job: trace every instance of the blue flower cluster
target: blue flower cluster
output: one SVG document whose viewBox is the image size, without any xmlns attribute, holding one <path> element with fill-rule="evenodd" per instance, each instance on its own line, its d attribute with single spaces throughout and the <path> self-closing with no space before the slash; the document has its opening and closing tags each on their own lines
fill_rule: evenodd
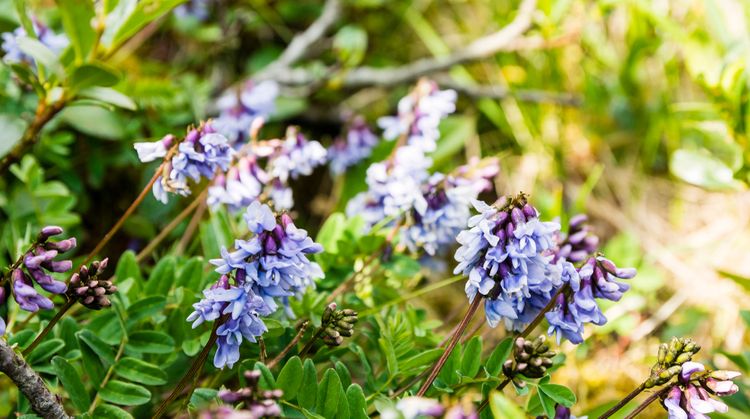
<svg viewBox="0 0 750 419">
<path fill-rule="evenodd" d="M 471 301 L 479 295 L 485 298 L 485 311 L 488 323 L 494 328 L 503 319 L 508 329 L 520 330 L 533 320 L 547 304 L 557 289 L 568 279 L 564 274 L 571 270 L 565 263 L 553 263 L 554 236 L 559 229 L 558 223 L 539 221 L 537 210 L 527 202 L 525 195 L 521 194 L 514 198 L 507 199 L 505 205 L 491 206 L 479 201 L 474 201 L 474 206 L 479 213 L 468 220 L 469 229 L 459 233 L 457 239 L 461 246 L 456 252 L 455 258 L 459 263 L 453 272 L 469 276 L 464 290 Z"/>
<path fill-rule="evenodd" d="M 10 289 L 15 300 L 21 309 L 34 313 L 40 309 L 50 309 L 55 306 L 50 299 L 40 294 L 33 284 L 37 283 L 43 290 L 53 294 L 64 294 L 67 289 L 66 283 L 55 279 L 48 273 L 53 272 L 61 273 L 69 271 L 72 267 L 72 260 L 53 260 L 60 254 L 75 248 L 77 243 L 75 238 L 69 238 L 55 242 L 49 241 L 50 237 L 62 234 L 63 229 L 56 226 L 47 226 L 42 229 L 32 249 L 23 255 L 19 265 L 11 273 L 10 279 L 11 283 Z M 5 288 L 0 284 L 0 305 L 6 301 Z M 4 335 L 6 326 L 5 322 L 0 316 L 0 335 Z"/>
<path fill-rule="evenodd" d="M 190 0 L 185 3 L 175 8 L 173 14 L 174 12 L 175 17 L 180 19 L 191 18 L 196 20 L 202 22 L 208 19 L 210 15 L 210 10 L 212 6 L 213 0 Z"/>
<path fill-rule="evenodd" d="M 398 104 L 398 116 L 381 117 L 378 121 L 379 126 L 384 130 L 383 137 L 388 140 L 393 140 L 406 135 L 406 143 L 414 146 L 426 152 L 430 152 L 436 150 L 437 140 L 440 135 L 438 127 L 441 120 L 455 111 L 456 92 L 452 90 L 440 90 L 435 82 L 422 78 L 411 93 L 400 100 Z"/>
<path fill-rule="evenodd" d="M 271 140 L 258 145 L 252 145 L 250 153 L 241 156 L 225 175 L 217 176 L 209 190 L 208 202 L 210 206 L 226 205 L 231 211 L 237 211 L 260 199 L 270 200 L 277 211 L 288 210 L 293 206 L 292 190 L 289 186 L 289 180 L 312 174 L 315 168 L 326 162 L 326 150 L 319 142 L 306 139 L 295 127 L 289 127 L 285 140 Z M 261 167 L 260 159 L 265 159 L 265 167 Z"/>
<path fill-rule="evenodd" d="M 279 307 L 279 301 L 286 307 L 288 315 L 292 315 L 288 305 L 289 297 L 298 296 L 308 288 L 315 286 L 315 280 L 323 277 L 323 272 L 318 264 L 309 260 L 308 255 L 322 252 L 322 247 L 311 239 L 305 230 L 297 228 L 288 214 L 276 217 L 268 206 L 255 201 L 249 205 L 244 217 L 249 229 L 254 235 L 250 240 L 235 240 L 235 250 L 231 252 L 225 248 L 221 248 L 221 258 L 210 260 L 222 276 L 216 285 L 204 292 L 204 298 L 194 305 L 195 310 L 188 318 L 195 327 L 205 321 L 214 321 L 225 315 L 227 320 L 217 329 L 218 349 L 213 362 L 217 368 L 230 367 L 239 359 L 239 347 L 244 338 L 252 342 L 266 330 L 261 318 L 275 312 Z M 230 276 L 234 277 L 230 285 Z"/>
<path fill-rule="evenodd" d="M 427 170 L 432 164 L 431 159 L 427 158 L 419 148 L 412 146 L 404 146 L 397 149 L 393 158 L 377 163 L 372 164 L 367 171 L 366 179 L 368 190 L 357 195 L 348 202 L 346 211 L 349 216 L 361 215 L 368 226 L 372 226 L 388 217 L 400 217 L 413 208 L 423 212 L 427 209 L 427 202 L 422 194 L 421 187 L 422 183 L 428 180 L 430 175 Z"/>
<path fill-rule="evenodd" d="M 230 146 L 226 137 L 216 132 L 215 128 L 208 122 L 189 130 L 184 140 L 180 142 L 176 153 L 165 166 L 162 175 L 158 177 L 153 187 L 154 196 L 163 203 L 168 203 L 168 192 L 186 196 L 191 193 L 188 183 L 188 179 L 198 182 L 203 178 L 212 179 L 219 169 L 225 171 L 229 168 L 235 152 Z M 142 162 L 147 162 L 167 156 L 168 149 L 174 141 L 174 137 L 169 135 L 161 140 L 151 143 L 138 143 L 134 145 Z"/>
<path fill-rule="evenodd" d="M 241 144 L 247 141 L 249 131 L 257 117 L 266 119 L 275 109 L 275 102 L 279 92 L 278 85 L 272 81 L 265 81 L 258 83 L 248 79 L 237 91 L 228 92 L 218 99 L 217 104 L 220 114 L 213 122 L 215 129 L 228 138 L 231 143 L 235 145 Z"/>
<path fill-rule="evenodd" d="M 443 255 L 455 244 L 455 239 L 459 232 L 464 229 L 470 216 L 471 202 L 481 193 L 493 188 L 490 179 L 496 176 L 499 170 L 497 159 L 492 158 L 481 161 L 475 159 L 468 165 L 459 167 L 453 174 L 446 176 L 439 173 L 433 174 L 422 186 L 422 193 L 427 205 L 419 208 L 413 208 L 408 214 L 410 219 L 402 233 L 401 239 L 411 251 L 417 253 L 423 250 L 430 256 Z"/>
<path fill-rule="evenodd" d="M 604 299 L 612 301 L 619 301 L 625 291 L 629 290 L 629 285 L 617 281 L 617 279 L 629 279 L 635 276 L 636 272 L 635 268 L 619 268 L 612 262 L 602 256 L 590 257 L 578 271 L 569 270 L 571 292 L 558 294 L 556 305 L 550 312 L 546 313 L 546 317 L 550 325 L 548 333 L 557 335 L 558 344 L 563 337 L 576 344 L 581 343 L 583 339 L 584 325 L 588 323 L 599 325 L 605 324 L 607 320 L 597 304 L 596 299 Z"/>
<path fill-rule="evenodd" d="M 3 60 L 7 63 L 19 63 L 24 62 L 30 64 L 34 63 L 33 58 L 22 51 L 19 46 L 18 40 L 28 36 L 26 31 L 23 27 L 19 27 L 12 32 L 4 33 L 1 36 L 3 41 L 1 47 L 5 54 Z M 58 56 L 69 44 L 69 40 L 65 34 L 57 34 L 36 19 L 33 19 L 33 26 L 37 39 L 53 53 Z"/>
<path fill-rule="evenodd" d="M 347 128 L 345 136 L 337 138 L 329 148 L 328 151 L 330 170 L 335 175 L 341 174 L 348 168 L 364 160 L 370 156 L 374 147 L 378 144 L 378 139 L 370 129 L 363 118 L 356 116 Z"/>
<path fill-rule="evenodd" d="M 589 225 L 587 223 L 588 219 L 585 214 L 579 214 L 572 217 L 569 221 L 569 226 L 567 234 L 564 238 L 560 238 L 558 248 L 555 255 L 555 259 L 564 259 L 572 263 L 579 263 L 584 261 L 598 250 L 599 238 L 591 232 Z"/>
</svg>

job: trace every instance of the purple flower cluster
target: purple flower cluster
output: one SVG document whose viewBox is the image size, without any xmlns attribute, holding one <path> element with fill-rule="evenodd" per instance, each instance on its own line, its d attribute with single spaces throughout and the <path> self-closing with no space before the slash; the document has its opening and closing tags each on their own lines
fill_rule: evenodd
<svg viewBox="0 0 750 419">
<path fill-rule="evenodd" d="M 710 396 L 715 395 L 720 397 L 732 395 L 739 390 L 738 386 L 731 381 L 740 376 L 739 372 L 721 370 L 708 372 L 702 364 L 695 362 L 685 362 L 679 375 L 677 384 L 673 386 L 662 403 L 668 413 L 668 419 L 710 419 L 707 414 L 715 412 L 724 413 L 728 412 L 728 406 L 720 400 L 715 399 Z"/>
<path fill-rule="evenodd" d="M 66 283 L 54 279 L 49 273 L 53 272 L 62 273 L 72 269 L 72 260 L 55 260 L 59 255 L 76 247 L 76 238 L 70 238 L 58 241 L 50 241 L 48 238 L 62 234 L 63 229 L 56 226 L 47 226 L 42 229 L 35 243 L 28 252 L 23 255 L 19 263 L 15 264 L 10 277 L 11 285 L 10 289 L 15 300 L 21 309 L 34 313 L 40 309 L 50 309 L 54 306 L 52 301 L 39 293 L 34 284 L 38 284 L 42 289 L 53 294 L 65 294 L 67 287 Z M 4 287 L 0 287 L 0 304 L 4 303 L 6 298 Z M 0 335 L 4 334 L 6 326 L 4 321 L 0 316 Z"/>
<path fill-rule="evenodd" d="M 432 165 L 432 161 L 419 149 L 413 146 L 405 146 L 397 149 L 393 158 L 372 165 L 367 169 L 366 181 L 368 185 L 368 191 L 358 194 L 348 202 L 346 211 L 349 216 L 361 215 L 369 227 L 388 217 L 399 217 L 413 208 L 419 211 L 426 211 L 427 203 L 422 193 L 421 184 L 429 179 L 428 168 Z"/>
<path fill-rule="evenodd" d="M 567 262 L 554 264 L 552 252 L 555 245 L 554 238 L 560 226 L 556 223 L 539 221 L 537 210 L 527 202 L 525 195 L 521 194 L 500 206 L 491 206 L 479 201 L 474 201 L 474 207 L 480 212 L 468 220 L 469 229 L 459 233 L 457 239 L 461 246 L 456 252 L 455 258 L 459 263 L 453 272 L 469 276 L 464 290 L 471 302 L 479 294 L 485 298 L 485 310 L 488 323 L 493 327 L 502 319 L 508 329 L 521 330 L 544 308 L 558 288 L 568 279 L 566 274 L 570 269 Z"/>
<path fill-rule="evenodd" d="M 234 150 L 230 147 L 226 137 L 216 132 L 211 123 L 202 123 L 199 127 L 190 129 L 185 138 L 179 145 L 176 153 L 165 166 L 162 174 L 154 184 L 153 189 L 154 196 L 163 203 L 168 203 L 168 192 L 186 196 L 191 193 L 188 183 L 188 179 L 198 182 L 203 178 L 212 179 L 219 169 L 227 171 L 233 159 Z M 147 162 L 167 156 L 169 148 L 175 140 L 174 136 L 168 135 L 161 140 L 151 143 L 136 143 L 134 146 L 142 162 Z"/>
<path fill-rule="evenodd" d="M 26 31 L 23 27 L 19 27 L 12 32 L 4 33 L 1 36 L 3 41 L 1 47 L 5 54 L 3 60 L 7 63 L 19 63 L 24 62 L 30 64 L 34 63 L 33 58 L 24 53 L 19 47 L 18 40 L 28 36 Z M 57 34 L 36 19 L 33 19 L 33 26 L 37 39 L 53 53 L 58 56 L 69 44 L 69 40 L 65 34 Z"/>
<path fill-rule="evenodd" d="M 331 172 L 335 175 L 345 172 L 347 168 L 351 167 L 364 160 L 370 156 L 374 147 L 378 144 L 378 139 L 367 124 L 364 119 L 360 117 L 356 117 L 348 126 L 344 137 L 337 138 L 329 148 L 328 153 L 330 168 Z"/>
<path fill-rule="evenodd" d="M 591 257 L 578 271 L 569 268 L 565 269 L 570 287 L 570 293 L 560 293 L 557 297 L 557 305 L 545 315 L 550 325 L 548 334 L 557 334 L 558 344 L 563 337 L 576 344 L 581 343 L 583 339 L 584 324 L 591 323 L 602 326 L 607 320 L 597 304 L 596 299 L 604 299 L 614 301 L 619 301 L 625 291 L 629 290 L 629 285 L 616 280 L 634 278 L 637 271 L 633 268 L 617 268 L 613 262 L 601 256 Z"/>
<path fill-rule="evenodd" d="M 454 245 L 456 236 L 464 229 L 470 216 L 471 203 L 479 194 L 492 188 L 492 183 L 488 180 L 496 176 L 499 170 L 496 158 L 483 161 L 471 161 L 474 171 L 467 166 L 460 166 L 454 174 L 446 176 L 438 173 L 432 175 L 421 187 L 423 197 L 427 205 L 419 208 L 414 208 L 408 213 L 410 221 L 402 233 L 402 240 L 413 253 L 422 250 L 431 256 L 444 254 Z"/>
<path fill-rule="evenodd" d="M 239 358 L 239 347 L 244 338 L 254 343 L 256 337 L 262 335 L 266 329 L 261 318 L 274 312 L 278 309 L 277 298 L 288 308 L 288 297 L 299 295 L 308 287 L 314 287 L 314 281 L 324 276 L 319 264 L 309 261 L 307 255 L 322 252 L 322 247 L 311 239 L 305 230 L 297 229 L 288 213 L 276 217 L 268 206 L 256 201 L 250 204 L 244 217 L 249 229 L 254 235 L 250 240 L 235 240 L 235 250 L 230 252 L 225 248 L 221 249 L 221 258 L 210 260 L 222 277 L 216 285 L 204 292 L 204 299 L 194 305 L 195 310 L 188 318 L 195 328 L 204 321 L 213 321 L 228 315 L 226 320 L 218 329 L 218 348 L 214 361 L 216 367 L 232 366 Z M 233 273 L 233 284 L 229 279 Z"/>
<path fill-rule="evenodd" d="M 287 136 L 284 141 L 276 140 L 267 141 L 262 144 L 252 146 L 252 153 L 239 158 L 236 164 L 232 166 L 226 174 L 218 176 L 209 189 L 208 202 L 210 206 L 226 205 L 231 211 L 238 211 L 247 207 L 250 203 L 262 200 L 270 200 L 277 211 L 290 210 L 294 203 L 289 180 L 312 174 L 314 169 L 326 161 L 326 151 L 319 142 L 306 139 L 294 126 L 287 129 Z M 260 159 L 266 159 L 263 168 Z"/>
<path fill-rule="evenodd" d="M 235 145 L 247 142 L 249 130 L 256 118 L 266 118 L 274 111 L 276 98 L 279 92 L 278 85 L 272 81 L 265 81 L 258 83 L 248 79 L 237 91 L 228 92 L 218 99 L 217 103 L 220 113 L 213 123 L 216 130 L 228 138 L 231 143 Z"/>
<path fill-rule="evenodd" d="M 174 16 L 180 19 L 192 18 L 200 22 L 202 22 L 208 19 L 213 0 L 189 0 L 189 1 L 179 6 L 174 9 Z"/>
<path fill-rule="evenodd" d="M 567 236 L 559 241 L 558 249 L 555 255 L 556 259 L 564 259 L 572 263 L 579 263 L 585 261 L 588 257 L 596 252 L 598 248 L 599 238 L 593 234 L 587 222 L 589 218 L 584 214 L 579 214 L 569 219 L 569 226 Z"/>
<path fill-rule="evenodd" d="M 440 90 L 435 82 L 422 79 L 411 93 L 400 100 L 398 104 L 398 116 L 381 117 L 378 121 L 379 126 L 384 130 L 383 136 L 388 140 L 393 140 L 403 136 L 407 136 L 406 143 L 414 146 L 426 152 L 430 152 L 436 149 L 438 139 L 440 135 L 438 127 L 441 120 L 455 111 L 456 92 L 452 90 Z"/>
</svg>

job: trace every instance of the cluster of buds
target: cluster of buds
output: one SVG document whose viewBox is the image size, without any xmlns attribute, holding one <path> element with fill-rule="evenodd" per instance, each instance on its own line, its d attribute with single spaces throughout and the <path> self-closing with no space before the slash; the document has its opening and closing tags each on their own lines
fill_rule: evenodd
<svg viewBox="0 0 750 419">
<path fill-rule="evenodd" d="M 282 412 L 280 407 L 277 402 L 283 395 L 283 391 L 278 389 L 265 391 L 259 389 L 258 384 L 261 376 L 261 372 L 256 370 L 245 371 L 244 376 L 247 381 L 247 386 L 236 391 L 224 390 L 219 392 L 218 397 L 226 403 L 233 404 L 243 403 L 242 411 L 232 411 L 228 416 L 220 415 L 215 415 L 212 417 L 231 418 L 239 417 L 260 418 L 273 418 L 282 416 Z"/>
<path fill-rule="evenodd" d="M 108 264 L 108 257 L 101 261 L 93 261 L 88 267 L 84 265 L 80 268 L 79 272 L 75 273 L 71 277 L 67 294 L 70 299 L 76 300 L 89 309 L 98 310 L 111 305 L 108 295 L 114 294 L 117 290 L 110 280 L 106 280 L 100 279 Z"/>
<path fill-rule="evenodd" d="M 323 331 L 323 340 L 326 345 L 331 346 L 339 346 L 343 341 L 344 337 L 351 337 L 353 334 L 354 325 L 358 320 L 358 313 L 352 309 L 337 310 L 337 303 L 330 303 L 326 308 L 323 314 L 321 327 Z"/>
<path fill-rule="evenodd" d="M 519 337 L 515 340 L 512 357 L 504 363 L 502 369 L 505 376 L 510 379 L 519 387 L 524 387 L 525 383 L 518 376 L 519 373 L 528 378 L 540 378 L 546 375 L 547 369 L 553 365 L 552 358 L 557 354 L 553 351 L 551 351 L 544 335 L 540 335 L 539 337 L 532 341 Z"/>
<path fill-rule="evenodd" d="M 740 376 L 740 372 L 720 370 L 715 371 L 707 370 L 704 365 L 696 362 L 688 361 L 679 367 L 678 377 L 677 381 L 662 398 L 662 404 L 667 411 L 670 418 L 707 418 L 709 414 L 715 412 L 724 413 L 728 412 L 728 406 L 720 400 L 711 396 L 725 397 L 737 393 L 740 389 L 732 381 Z"/>
<path fill-rule="evenodd" d="M 560 243 L 559 248 L 555 253 L 555 260 L 564 259 L 572 263 L 578 263 L 585 260 L 597 251 L 599 242 L 599 238 L 591 232 L 586 214 L 579 214 L 572 217 L 569 221 L 569 226 L 567 235 Z"/>
<path fill-rule="evenodd" d="M 684 363 L 692 360 L 692 356 L 701 349 L 691 338 L 673 337 L 669 343 L 662 343 L 659 348 L 657 362 L 651 369 L 650 377 L 644 382 L 645 388 L 649 388 L 667 383 L 674 377 L 679 374 Z"/>
</svg>

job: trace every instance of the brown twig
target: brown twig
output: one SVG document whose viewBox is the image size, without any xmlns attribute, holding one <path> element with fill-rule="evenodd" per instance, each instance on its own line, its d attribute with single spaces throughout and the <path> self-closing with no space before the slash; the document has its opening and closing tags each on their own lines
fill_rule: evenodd
<svg viewBox="0 0 750 419">
<path fill-rule="evenodd" d="M 325 330 L 326 329 L 322 326 L 321 326 L 306 344 L 300 352 L 299 355 L 300 357 L 304 357 L 313 347 L 316 341 L 321 337 Z"/>
<path fill-rule="evenodd" d="M 605 412 L 605 413 L 600 416 L 600 419 L 605 419 L 611 416 L 623 407 L 634 398 L 640 394 L 646 388 L 644 383 L 642 383 L 616 404 Z"/>
<path fill-rule="evenodd" d="M 307 320 L 300 324 L 298 332 L 290 342 L 279 354 L 266 364 L 266 365 L 270 370 L 277 365 L 297 344 L 304 334 L 308 327 L 310 322 Z"/>
<path fill-rule="evenodd" d="M 163 416 L 169 404 L 177 398 L 177 397 L 185 387 L 190 382 L 203 366 L 207 357 L 218 338 L 217 331 L 219 327 L 227 318 L 226 314 L 225 316 L 219 319 L 215 322 L 209 339 L 205 346 L 193 362 L 190 368 L 174 388 L 170 394 L 160 405 L 156 412 L 154 413 L 153 418 L 157 419 Z"/>
<path fill-rule="evenodd" d="M 6 374 L 16 385 L 24 396 L 28 399 L 32 409 L 35 413 L 44 418 L 62 418 L 66 419 L 71 417 L 65 411 L 59 399 L 51 393 L 40 376 L 26 363 L 24 359 L 15 352 L 4 339 L 0 339 L 0 371 Z"/>
<path fill-rule="evenodd" d="M 481 296 L 477 295 L 471 304 L 466 314 L 459 324 L 459 326 L 455 332 L 447 347 L 418 392 L 417 396 L 422 397 L 430 387 L 444 365 L 460 338 L 472 317 L 479 307 L 482 300 Z"/>
<path fill-rule="evenodd" d="M 521 337 L 525 338 L 542 322 L 545 317 L 545 314 L 555 306 L 556 304 L 557 297 L 569 289 L 569 285 L 567 283 L 559 288 L 556 293 L 552 296 L 550 300 L 547 304 L 536 316 L 532 321 L 517 337 Z"/>
<path fill-rule="evenodd" d="M 179 256 L 183 253 L 198 227 L 199 224 L 207 208 L 207 203 L 204 197 L 207 195 L 208 189 L 207 189 L 200 195 L 204 198 L 199 198 L 200 204 L 190 221 L 182 237 L 178 243 L 174 253 Z"/>
<path fill-rule="evenodd" d="M 23 355 L 26 356 L 31 353 L 33 349 L 37 346 L 52 329 L 55 325 L 67 312 L 76 302 L 76 300 L 71 298 L 67 300 L 65 304 L 61 307 L 55 315 L 29 346 L 25 348 L 22 352 Z"/>
<path fill-rule="evenodd" d="M 664 396 L 673 388 L 669 385 L 665 387 L 654 393 L 653 393 L 624 418 L 627 419 L 631 419 L 635 417 L 649 406 L 653 402 L 658 399 Z"/>
<path fill-rule="evenodd" d="M 495 390 L 498 391 L 502 391 L 511 381 L 511 379 L 506 377 L 496 388 Z M 488 398 L 484 400 L 483 401 L 479 406 L 477 410 L 477 414 L 481 413 L 488 405 L 489 403 L 489 395 L 488 393 Z"/>
</svg>

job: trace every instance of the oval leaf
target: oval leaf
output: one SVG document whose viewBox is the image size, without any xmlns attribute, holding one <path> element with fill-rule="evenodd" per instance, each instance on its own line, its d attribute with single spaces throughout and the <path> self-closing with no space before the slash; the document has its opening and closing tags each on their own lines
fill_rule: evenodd
<svg viewBox="0 0 750 419">
<path fill-rule="evenodd" d="M 104 400 L 111 403 L 127 406 L 139 405 L 147 403 L 151 398 L 151 392 L 142 386 L 117 380 L 112 380 L 99 392 L 99 396 Z"/>
</svg>

